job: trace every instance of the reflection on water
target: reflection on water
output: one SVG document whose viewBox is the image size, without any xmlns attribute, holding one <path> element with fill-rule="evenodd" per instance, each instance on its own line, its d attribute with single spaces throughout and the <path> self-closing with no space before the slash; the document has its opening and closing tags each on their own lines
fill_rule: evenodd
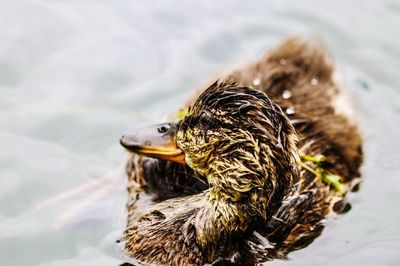
<svg viewBox="0 0 400 266">
<path fill-rule="evenodd" d="M 172 1 L 141 2 L 137 1 L 29 1 L 15 0 L 2 5 L 0 55 L 0 137 L 1 141 L 0 164 L 0 260 L 3 265 L 115 265 L 122 261 L 119 248 L 115 243 L 124 227 L 125 180 L 119 173 L 125 154 L 118 144 L 119 135 L 128 129 L 159 121 L 167 112 L 175 112 L 195 87 L 222 70 L 257 57 L 286 36 L 316 31 L 323 37 L 334 55 L 357 108 L 365 139 L 366 159 L 361 190 L 352 200 L 352 211 L 337 219 L 328 221 L 323 235 L 307 248 L 290 254 L 288 261 L 274 261 L 269 265 L 397 265 L 400 260 L 400 212 L 400 160 L 399 149 L 400 78 L 397 72 L 400 68 L 400 37 L 397 33 L 400 26 L 400 4 L 396 1 L 304 1 L 300 3 L 287 0 L 245 2 L 241 1 L 190 1 L 177 3 Z"/>
</svg>

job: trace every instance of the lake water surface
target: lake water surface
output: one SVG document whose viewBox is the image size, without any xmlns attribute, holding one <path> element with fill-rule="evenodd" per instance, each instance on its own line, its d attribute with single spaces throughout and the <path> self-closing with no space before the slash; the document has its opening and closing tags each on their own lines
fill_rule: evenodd
<svg viewBox="0 0 400 266">
<path fill-rule="evenodd" d="M 226 1 L 136 1 L 122 0 L 118 1 L 16 0 L 10 1 L 2 0 L 0 6 L 0 265 L 14 266 L 25 265 L 57 266 L 70 265 L 116 265 L 124 261 L 116 242 L 125 225 L 126 182 L 121 172 L 126 155 L 118 143 L 120 135 L 130 129 L 159 121 L 168 113 L 175 112 L 197 87 L 221 71 L 253 60 L 288 36 L 313 32 L 321 35 L 332 53 L 355 105 L 365 140 L 365 160 L 361 190 L 353 195 L 351 212 L 334 220 L 329 220 L 323 234 L 307 248 L 290 254 L 288 261 L 273 261 L 267 265 L 400 265 L 400 1 L 345 0 L 341 1 Z"/>
</svg>

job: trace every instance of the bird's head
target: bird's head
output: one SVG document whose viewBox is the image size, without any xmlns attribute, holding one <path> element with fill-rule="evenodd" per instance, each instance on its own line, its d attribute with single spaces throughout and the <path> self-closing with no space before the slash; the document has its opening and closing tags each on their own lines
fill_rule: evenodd
<svg viewBox="0 0 400 266">
<path fill-rule="evenodd" d="M 245 87 L 239 87 L 235 83 L 223 82 L 216 82 L 201 94 L 182 119 L 177 122 L 161 124 L 134 132 L 121 138 L 121 143 L 125 148 L 138 154 L 176 162 L 186 164 L 206 177 L 214 192 L 214 198 L 222 198 L 237 201 L 249 196 L 252 191 L 271 191 L 280 183 L 290 184 L 297 175 L 296 161 L 298 157 L 297 146 L 297 136 L 293 127 L 280 108 L 276 105 L 261 91 Z"/>
</svg>

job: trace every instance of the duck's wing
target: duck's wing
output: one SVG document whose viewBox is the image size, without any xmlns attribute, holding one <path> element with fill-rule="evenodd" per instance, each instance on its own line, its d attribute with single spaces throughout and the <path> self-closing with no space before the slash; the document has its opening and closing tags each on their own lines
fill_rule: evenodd
<svg viewBox="0 0 400 266">
<path fill-rule="evenodd" d="M 207 198 L 203 192 L 192 196 L 170 199 L 151 207 L 130 222 L 132 223 L 126 229 L 123 240 L 127 255 L 133 259 L 143 263 L 154 265 L 204 265 L 202 253 L 196 243 L 196 236 L 195 221 L 198 211 L 203 208 L 208 203 Z"/>
</svg>

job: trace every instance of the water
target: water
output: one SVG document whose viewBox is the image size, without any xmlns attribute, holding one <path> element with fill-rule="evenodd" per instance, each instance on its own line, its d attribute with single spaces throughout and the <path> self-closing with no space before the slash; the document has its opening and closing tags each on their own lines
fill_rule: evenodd
<svg viewBox="0 0 400 266">
<path fill-rule="evenodd" d="M 355 104 L 365 139 L 365 161 L 361 191 L 353 196 L 353 210 L 336 220 L 329 220 L 322 236 L 305 249 L 291 254 L 288 261 L 274 261 L 268 265 L 400 265 L 400 174 L 400 118 L 400 33 L 400 5 L 398 1 L 254 1 L 104 1 L 3 0 L 0 4 L 0 257 L 0 265 L 41 265 L 45 266 L 78 265 L 116 265 L 123 260 L 119 247 L 114 243 L 124 229 L 125 180 L 118 172 L 126 156 L 118 142 L 119 135 L 129 129 L 160 121 L 166 113 L 175 112 L 196 87 L 222 71 L 256 58 L 287 36 L 315 32 L 322 36 L 334 56 Z M 54 198 L 69 190 L 70 197 Z M 70 192 L 79 186 L 81 191 Z"/>
</svg>

